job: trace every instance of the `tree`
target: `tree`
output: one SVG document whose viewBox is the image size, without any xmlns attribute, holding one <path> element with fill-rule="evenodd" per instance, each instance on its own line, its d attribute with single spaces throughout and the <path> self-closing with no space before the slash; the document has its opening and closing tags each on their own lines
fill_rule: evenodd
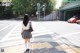
<svg viewBox="0 0 80 53">
<path fill-rule="evenodd" d="M 0 0 L 0 7 L 2 4 L 2 0 Z"/>
<path fill-rule="evenodd" d="M 2 0 L 0 0 L 1 3 Z"/>
<path fill-rule="evenodd" d="M 20 14 L 28 13 L 29 14 L 35 14 L 35 13 L 37 10 L 37 3 L 40 3 L 42 7 L 43 4 L 46 4 L 46 10 L 49 14 L 54 8 L 55 4 L 55 0 L 12 0 L 13 6 L 13 11 L 15 11 L 15 13 Z M 53 2 L 52 3 L 52 1 L 53 1 Z"/>
</svg>

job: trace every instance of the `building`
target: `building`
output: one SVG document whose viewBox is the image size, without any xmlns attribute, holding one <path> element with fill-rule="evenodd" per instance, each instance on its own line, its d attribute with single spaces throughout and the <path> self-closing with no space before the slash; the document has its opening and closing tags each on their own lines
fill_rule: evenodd
<svg viewBox="0 0 80 53">
<path fill-rule="evenodd" d="M 3 0 L 2 2 L 2 6 L 9 6 L 13 3 L 10 2 L 13 0 Z"/>
<path fill-rule="evenodd" d="M 70 3 L 73 2 L 80 1 L 80 0 L 63 0 L 63 2 L 68 3 L 66 2 Z"/>
<path fill-rule="evenodd" d="M 76 17 L 80 18 L 80 0 L 65 0 L 63 1 L 64 5 L 59 9 L 60 15 L 60 19 L 63 20 L 67 20 L 73 16 L 78 16 Z"/>
</svg>

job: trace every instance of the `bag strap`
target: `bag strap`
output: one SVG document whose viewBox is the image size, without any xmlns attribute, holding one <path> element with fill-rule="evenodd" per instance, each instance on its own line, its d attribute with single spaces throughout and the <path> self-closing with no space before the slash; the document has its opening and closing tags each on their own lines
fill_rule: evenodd
<svg viewBox="0 0 80 53">
<path fill-rule="evenodd" d="M 28 26 L 32 27 L 32 25 L 30 21 L 29 23 L 30 25 Z"/>
</svg>

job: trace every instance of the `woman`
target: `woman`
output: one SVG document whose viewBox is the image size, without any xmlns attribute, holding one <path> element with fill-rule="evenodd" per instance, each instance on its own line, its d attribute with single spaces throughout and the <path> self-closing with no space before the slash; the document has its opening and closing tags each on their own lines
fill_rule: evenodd
<svg viewBox="0 0 80 53">
<path fill-rule="evenodd" d="M 30 23 L 29 18 L 27 14 L 25 14 L 24 17 L 22 25 L 22 34 L 21 32 L 22 36 L 22 37 L 25 41 L 26 51 L 29 51 L 30 49 L 30 38 L 32 38 L 31 30 L 30 32 L 29 30 L 31 25 L 31 21 Z"/>
</svg>

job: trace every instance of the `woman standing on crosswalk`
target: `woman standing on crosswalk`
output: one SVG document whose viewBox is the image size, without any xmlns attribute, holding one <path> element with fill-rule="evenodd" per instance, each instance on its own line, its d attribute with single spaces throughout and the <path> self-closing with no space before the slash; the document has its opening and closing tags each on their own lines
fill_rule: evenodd
<svg viewBox="0 0 80 53">
<path fill-rule="evenodd" d="M 29 16 L 26 14 L 25 13 L 22 25 L 22 32 L 21 33 L 22 37 L 25 41 L 26 51 L 29 51 L 30 49 L 31 43 L 30 42 L 30 38 L 32 38 L 32 36 L 31 32 L 33 31 L 31 22 L 29 20 Z"/>
</svg>

